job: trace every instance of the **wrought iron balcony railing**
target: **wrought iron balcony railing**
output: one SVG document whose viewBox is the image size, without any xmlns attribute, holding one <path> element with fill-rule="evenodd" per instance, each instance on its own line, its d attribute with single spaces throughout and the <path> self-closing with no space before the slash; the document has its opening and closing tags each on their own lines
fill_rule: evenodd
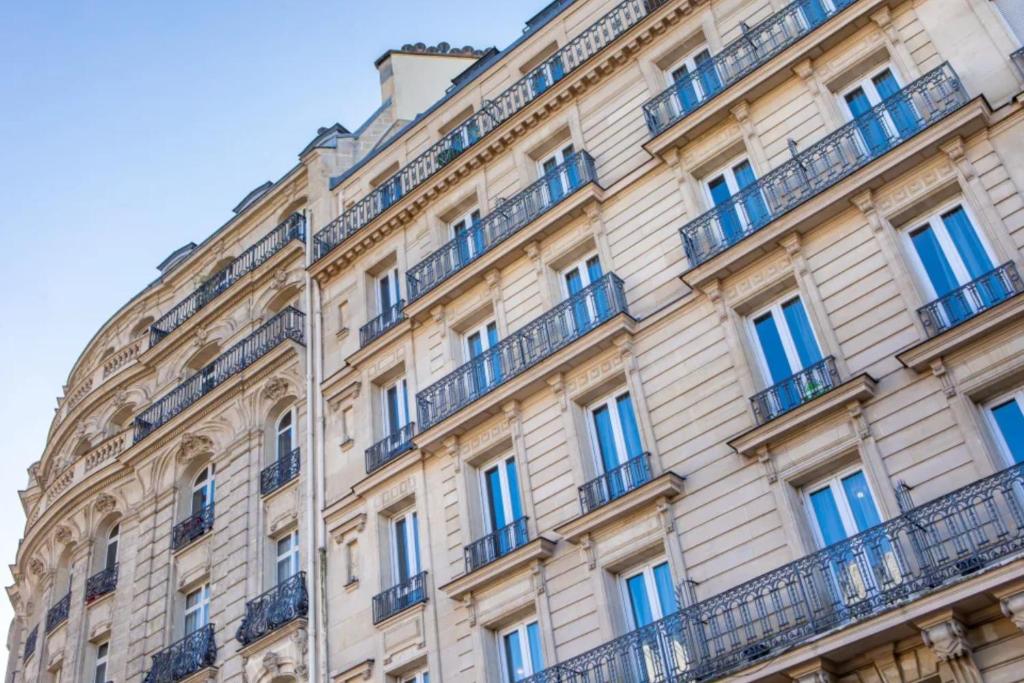
<svg viewBox="0 0 1024 683">
<path fill-rule="evenodd" d="M 213 529 L 214 519 L 214 504 L 210 503 L 181 522 L 175 525 L 172 531 L 172 550 L 176 551 L 192 543 Z"/>
<path fill-rule="evenodd" d="M 443 138 L 429 148 L 314 235 L 314 259 L 319 259 L 381 214 L 401 198 L 426 181 L 445 166 L 547 91 L 551 86 L 565 78 L 668 0 L 624 0 L 517 82 L 491 100 L 483 102 L 480 109 Z"/>
<path fill-rule="evenodd" d="M 134 442 L 137 443 L 210 392 L 229 378 L 248 367 L 287 339 L 304 344 L 303 313 L 289 306 L 243 340 L 222 354 L 218 358 L 164 396 L 134 419 Z"/>
<path fill-rule="evenodd" d="M 1024 78 L 1024 48 L 1021 48 L 1010 54 L 1011 59 L 1018 71 L 1021 78 Z"/>
<path fill-rule="evenodd" d="M 1024 291 L 1024 285 L 1014 262 L 1007 262 L 982 276 L 922 307 L 918 311 L 927 335 L 931 337 L 946 331 L 976 316 L 994 306 Z"/>
<path fill-rule="evenodd" d="M 635 680 L 690 682 L 715 680 L 804 643 L 818 635 L 862 621 L 969 578 L 1024 552 L 1024 464 L 1020 464 L 919 506 L 866 531 L 705 600 L 683 607 L 680 611 L 527 679 L 529 683 Z"/>
<path fill-rule="evenodd" d="M 28 660 L 34 653 L 36 649 L 38 636 L 38 624 L 29 633 L 25 641 L 23 660 Z"/>
<path fill-rule="evenodd" d="M 398 456 L 414 448 L 412 438 L 415 432 L 415 422 L 410 422 L 395 432 L 378 441 L 365 451 L 365 465 L 366 473 L 370 474 L 393 460 Z"/>
<path fill-rule="evenodd" d="M 813 145 L 787 162 L 741 190 L 733 197 L 685 225 L 681 230 L 685 250 L 691 267 L 696 267 L 767 225 L 784 214 L 836 184 L 869 163 L 966 104 L 969 97 L 949 64 L 943 64 Z"/>
<path fill-rule="evenodd" d="M 277 490 L 297 477 L 300 471 L 300 448 L 295 448 L 289 453 L 262 470 L 260 478 L 260 487 L 261 495 L 267 495 Z"/>
<path fill-rule="evenodd" d="M 305 220 L 302 214 L 295 213 L 268 233 L 265 237 L 249 248 L 227 266 L 211 276 L 192 293 L 150 326 L 150 347 L 154 346 L 241 278 L 256 269 L 293 240 L 304 240 Z"/>
<path fill-rule="evenodd" d="M 296 619 L 306 617 L 308 612 L 308 599 L 305 572 L 299 572 L 261 595 L 257 598 L 247 603 L 245 615 L 236 633 L 236 639 L 245 647 Z"/>
<path fill-rule="evenodd" d="M 467 574 L 488 564 L 504 556 L 529 542 L 528 518 L 524 516 L 507 525 L 488 534 L 466 546 L 464 550 L 465 565 Z"/>
<path fill-rule="evenodd" d="M 360 347 L 366 346 L 405 319 L 404 308 L 405 302 L 402 300 L 393 305 L 361 327 L 359 331 Z"/>
<path fill-rule="evenodd" d="M 597 179 L 594 161 L 586 151 L 580 151 L 569 157 L 566 161 L 508 200 L 499 201 L 494 211 L 418 263 L 406 273 L 410 301 L 415 301 L 516 233 L 584 186 Z"/>
<path fill-rule="evenodd" d="M 617 499 L 651 480 L 650 457 L 649 453 L 645 452 L 630 459 L 618 467 L 588 482 L 579 488 L 579 494 L 582 512 L 586 514 Z"/>
<path fill-rule="evenodd" d="M 103 596 L 113 592 L 117 586 L 119 568 L 117 563 L 105 568 L 88 578 L 86 582 L 85 595 L 85 602 L 88 604 Z"/>
<path fill-rule="evenodd" d="M 805 36 L 832 17 L 856 2 L 856 0 L 795 0 L 753 27 L 745 27 L 741 35 L 727 45 L 715 56 L 697 65 L 697 70 L 678 76 L 675 83 L 643 106 L 645 118 L 651 133 L 657 135 L 698 109 L 719 94 Z"/>
<path fill-rule="evenodd" d="M 621 313 L 629 314 L 622 282 L 616 275 L 609 273 L 457 369 L 417 394 L 418 418 L 422 432 L 448 417 L 557 352 L 599 325 Z"/>
<path fill-rule="evenodd" d="M 428 572 L 424 571 L 411 577 L 407 580 L 373 597 L 372 604 L 373 623 L 377 624 L 417 604 L 426 602 L 427 598 L 426 579 Z"/>
<path fill-rule="evenodd" d="M 833 356 L 829 356 L 755 395 L 751 399 L 752 406 L 757 424 L 762 425 L 801 405 L 818 397 L 838 386 L 840 380 Z"/>
<path fill-rule="evenodd" d="M 214 666 L 217 658 L 217 647 L 215 641 L 213 624 L 208 624 L 193 632 L 164 650 L 154 655 L 151 669 L 146 673 L 143 683 L 176 683 L 205 668 Z"/>
<path fill-rule="evenodd" d="M 48 634 L 67 620 L 69 612 L 71 595 L 69 591 L 54 605 L 47 612 L 45 624 L 45 630 Z"/>
</svg>

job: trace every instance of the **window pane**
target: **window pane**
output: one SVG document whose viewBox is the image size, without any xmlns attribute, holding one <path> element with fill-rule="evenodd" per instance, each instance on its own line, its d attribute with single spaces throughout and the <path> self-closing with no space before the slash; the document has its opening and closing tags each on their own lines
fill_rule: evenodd
<svg viewBox="0 0 1024 683">
<path fill-rule="evenodd" d="M 639 456 L 643 451 L 635 415 L 629 394 L 625 394 L 617 399 L 617 405 L 623 436 L 627 451 L 627 456 L 631 458 Z"/>
<path fill-rule="evenodd" d="M 506 526 L 509 522 L 505 516 L 499 468 L 495 467 L 487 471 L 485 475 L 487 486 L 488 504 L 491 526 L 491 530 L 496 530 Z"/>
<path fill-rule="evenodd" d="M 993 265 L 965 211 L 959 206 L 953 210 L 943 215 L 942 219 L 957 250 L 967 269 L 972 280 L 980 277 L 993 270 Z"/>
<path fill-rule="evenodd" d="M 820 350 L 814 336 L 810 322 L 800 298 L 797 298 L 783 305 L 782 310 L 803 369 L 818 362 L 822 359 Z"/>
<path fill-rule="evenodd" d="M 816 521 L 825 545 L 827 546 L 845 539 L 847 535 L 834 497 L 831 488 L 826 487 L 811 494 L 810 498 Z"/>
<path fill-rule="evenodd" d="M 644 576 L 642 573 L 631 577 L 626 580 L 627 592 L 629 596 L 631 612 L 633 617 L 635 629 L 651 624 L 654 620 L 649 599 L 647 594 Z"/>
<path fill-rule="evenodd" d="M 519 519 L 523 516 L 519 492 L 518 480 L 515 461 L 512 457 L 506 461 L 506 468 L 512 515 L 512 521 Z"/>
<path fill-rule="evenodd" d="M 745 188 L 756 182 L 756 177 L 750 164 L 748 161 L 743 161 L 736 165 L 733 170 L 739 189 Z"/>
<path fill-rule="evenodd" d="M 794 374 L 794 370 L 790 367 L 774 317 L 769 313 L 754 321 L 755 330 L 763 355 L 768 367 L 770 378 L 773 383 L 781 382 Z"/>
<path fill-rule="evenodd" d="M 677 611 L 678 607 L 670 570 L 668 563 L 666 562 L 653 567 L 653 573 L 658 595 L 659 602 L 663 617 L 671 614 Z"/>
<path fill-rule="evenodd" d="M 991 409 L 999 430 L 1007 445 L 1012 458 L 1017 463 L 1024 462 L 1024 414 L 1019 403 L 1015 400 L 1010 400 Z"/>
<path fill-rule="evenodd" d="M 923 266 L 929 280 L 937 296 L 941 297 L 958 287 L 958 283 L 948 261 L 939 244 L 931 227 L 927 226 L 911 234 L 911 240 Z"/>
<path fill-rule="evenodd" d="M 852 512 L 857 526 L 857 530 L 861 532 L 880 523 L 881 519 L 871 493 L 865 476 L 863 472 L 857 472 L 842 479 L 843 489 Z"/>
<path fill-rule="evenodd" d="M 732 198 L 724 176 L 718 176 L 707 184 L 715 206 L 719 206 L 726 203 Z"/>
<path fill-rule="evenodd" d="M 613 470 L 620 465 L 614 439 L 614 434 L 609 410 L 607 406 L 602 406 L 592 412 L 601 460 L 606 472 Z"/>
<path fill-rule="evenodd" d="M 482 341 L 481 337 L 479 333 L 474 333 L 468 337 L 467 342 L 470 357 L 474 358 L 478 356 L 483 352 Z"/>
<path fill-rule="evenodd" d="M 530 674 L 525 669 L 525 663 L 522 656 L 522 650 L 518 631 L 514 631 L 504 636 L 504 643 L 507 672 L 508 677 L 510 681 L 518 681 Z"/>
<path fill-rule="evenodd" d="M 531 666 L 530 674 L 536 673 L 544 669 L 544 661 L 539 630 L 539 626 L 537 622 L 531 622 L 527 627 L 527 635 L 529 643 Z"/>
<path fill-rule="evenodd" d="M 582 279 L 578 268 L 574 268 L 565 274 L 566 285 L 569 296 L 577 294 L 583 287 Z"/>
<path fill-rule="evenodd" d="M 386 401 L 387 413 L 386 418 L 388 435 L 392 435 L 397 434 L 401 427 L 399 423 L 399 390 L 397 386 L 393 386 L 387 389 L 386 396 Z"/>
<path fill-rule="evenodd" d="M 395 541 L 396 562 L 398 571 L 398 582 L 404 582 L 410 577 L 409 568 L 409 560 L 407 544 L 407 523 L 405 519 L 401 519 L 396 522 L 394 527 Z"/>
<path fill-rule="evenodd" d="M 601 278 L 603 273 L 598 256 L 594 256 L 587 261 L 586 264 L 590 282 L 592 283 Z"/>
</svg>

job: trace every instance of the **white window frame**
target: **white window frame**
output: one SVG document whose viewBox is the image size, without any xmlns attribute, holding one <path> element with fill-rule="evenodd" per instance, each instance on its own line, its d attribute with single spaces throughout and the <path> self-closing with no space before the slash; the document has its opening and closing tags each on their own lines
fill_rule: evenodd
<svg viewBox="0 0 1024 683">
<path fill-rule="evenodd" d="M 1015 400 L 1019 408 L 1024 412 L 1024 388 L 1019 388 L 1004 393 L 984 403 L 982 407 L 986 420 L 998 449 L 1008 468 L 1016 464 L 1007 442 L 996 421 L 993 411 L 995 406 Z"/>
<path fill-rule="evenodd" d="M 819 0 L 825 8 L 827 12 L 835 12 L 835 6 L 831 0 Z M 803 11 L 803 9 L 801 6 L 801 18 L 809 23 L 809 21 Z"/>
<path fill-rule="evenodd" d="M 211 602 L 210 583 L 205 583 L 185 595 L 184 606 L 184 633 L 186 636 L 199 630 L 210 623 L 210 606 Z M 196 628 L 192 631 L 188 631 L 188 625 L 189 617 L 194 613 L 198 613 Z M 194 595 L 199 595 L 196 603 L 190 607 L 188 604 L 189 598 Z"/>
<path fill-rule="evenodd" d="M 758 366 L 763 378 L 766 388 L 774 385 L 767 359 L 756 330 L 756 320 L 769 313 L 773 316 L 786 356 L 791 368 L 799 368 L 791 376 L 804 370 L 797 351 L 793 336 L 783 312 L 783 305 L 796 299 L 800 300 L 809 321 L 812 335 L 821 355 L 825 356 L 825 350 L 814 324 L 807 303 L 799 292 L 793 292 L 777 299 L 771 304 L 758 310 L 747 317 L 747 327 L 749 337 L 754 348 Z"/>
<path fill-rule="evenodd" d="M 385 284 L 392 299 L 392 306 L 397 304 L 401 297 L 401 292 L 399 276 L 399 268 L 397 266 L 388 269 L 383 275 L 375 276 L 374 283 L 374 293 L 378 315 L 384 315 L 391 306 L 385 307 L 383 299 L 381 295 L 381 284 Z"/>
<path fill-rule="evenodd" d="M 274 444 L 276 457 L 275 460 L 278 461 L 287 456 L 294 450 L 296 438 L 295 430 L 296 424 L 296 418 L 292 408 L 289 408 L 280 414 L 275 424 L 275 440 Z M 280 453 L 280 439 L 285 430 L 280 426 L 286 417 L 291 418 L 287 427 L 289 445 L 287 453 Z"/>
<path fill-rule="evenodd" d="M 867 75 L 849 84 L 836 94 L 841 109 L 845 114 L 846 120 L 853 120 L 854 116 L 851 112 L 846 97 L 858 89 L 862 89 L 872 108 L 882 103 L 882 97 L 878 91 L 873 79 L 880 75 L 886 70 L 890 71 L 900 87 L 905 87 L 906 82 L 897 68 L 890 61 L 871 68 Z M 892 125 L 893 123 L 886 112 L 887 124 Z"/>
<path fill-rule="evenodd" d="M 96 650 L 95 665 L 93 669 L 95 683 L 107 683 L 107 669 L 110 656 L 110 641 L 105 641 L 96 645 Z"/>
<path fill-rule="evenodd" d="M 539 178 L 544 178 L 548 173 L 545 169 L 545 165 L 550 161 L 554 161 L 554 168 L 558 168 L 563 166 L 569 157 L 577 153 L 576 147 L 573 141 L 569 141 L 537 162 Z M 568 179 L 563 177 L 562 179 L 565 183 L 565 190 L 569 188 Z M 566 175 L 563 168 L 562 176 Z"/>
<path fill-rule="evenodd" d="M 508 678 L 509 664 L 505 646 L 505 637 L 518 632 L 520 644 L 523 649 L 520 654 L 528 667 L 530 677 L 538 672 L 533 661 L 529 643 L 528 626 L 536 622 L 539 628 L 539 620 L 533 619 L 529 621 L 524 621 L 512 627 L 502 629 L 498 634 L 498 645 L 500 666 L 503 683 L 515 683 Z"/>
<path fill-rule="evenodd" d="M 674 77 L 674 73 L 685 66 L 690 74 L 694 74 L 698 72 L 698 66 L 696 62 L 696 56 L 702 52 L 707 51 L 711 59 L 715 59 L 708 43 L 704 43 L 690 51 L 683 57 L 677 61 L 665 71 L 665 76 L 669 87 L 674 87 L 677 83 Z M 708 96 L 704 91 L 704 86 L 699 77 L 691 79 L 699 102 L 703 102 Z M 719 75 L 719 83 L 722 79 Z"/>
<path fill-rule="evenodd" d="M 656 560 L 633 567 L 626 571 L 620 572 L 618 576 L 618 581 L 622 602 L 628 622 L 631 626 L 630 630 L 641 628 L 635 623 L 627 581 L 629 579 L 642 574 L 644 578 L 644 585 L 652 611 L 653 620 L 657 621 L 667 616 L 663 611 L 664 607 L 660 603 L 660 597 L 654 577 L 653 571 L 654 567 L 664 564 L 668 565 L 671 577 L 671 567 L 666 557 L 662 556 Z"/>
<path fill-rule="evenodd" d="M 274 566 L 276 585 L 280 585 L 282 581 L 280 574 L 280 566 L 282 561 L 286 561 L 290 563 L 291 574 L 285 580 L 296 575 L 301 569 L 299 542 L 299 531 L 296 529 L 288 533 L 274 539 L 276 560 Z M 287 540 L 288 546 L 286 551 L 282 553 L 280 543 Z"/>
<path fill-rule="evenodd" d="M 425 668 L 413 673 L 402 675 L 400 679 L 401 683 L 429 683 L 429 670 Z"/>
<path fill-rule="evenodd" d="M 588 261 L 597 258 L 603 273 L 604 265 L 600 260 L 600 256 L 596 250 L 589 253 L 560 270 L 560 285 L 563 296 L 567 300 L 571 295 L 568 288 L 567 276 L 574 270 L 578 270 L 580 274 L 584 289 L 592 284 L 587 266 Z"/>
<path fill-rule="evenodd" d="M 389 531 L 391 547 L 391 560 L 394 583 L 397 584 L 401 571 L 399 565 L 398 542 L 399 537 L 398 526 L 399 521 L 405 520 L 405 539 L 407 555 L 412 565 L 407 570 L 410 577 L 417 575 L 423 571 L 421 559 L 419 555 L 419 539 L 415 536 L 419 526 L 417 511 L 412 507 L 390 518 L 389 523 Z"/>
<path fill-rule="evenodd" d="M 845 491 L 842 486 L 842 480 L 858 472 L 862 472 L 880 520 L 885 521 L 883 511 L 879 506 L 879 500 L 867 471 L 863 464 L 858 463 L 834 472 L 827 477 L 815 481 L 801 488 L 801 498 L 806 510 L 812 528 L 812 532 L 819 549 L 826 547 L 814 509 L 811 499 L 812 494 L 827 487 L 831 489 L 846 533 L 848 538 L 861 533 L 858 529 Z"/>
<path fill-rule="evenodd" d="M 109 569 L 116 565 L 118 561 L 119 547 L 119 539 L 120 533 L 119 523 L 112 526 L 108 532 L 103 561 L 103 569 Z M 113 562 L 110 561 L 111 549 L 113 545 Z"/>
<path fill-rule="evenodd" d="M 627 394 L 633 407 L 633 412 L 637 422 L 637 429 L 642 441 L 643 433 L 639 422 L 640 418 L 629 387 L 625 387 L 588 404 L 586 408 L 586 421 L 596 473 L 605 473 L 604 466 L 601 456 L 600 445 L 593 412 L 603 406 L 608 408 L 611 419 L 613 436 L 620 465 L 625 465 L 629 460 L 629 455 L 622 427 L 621 416 L 619 415 L 617 400 Z"/>
<path fill-rule="evenodd" d="M 463 348 L 466 362 L 473 360 L 470 345 L 470 340 L 473 335 L 480 334 L 482 354 L 491 349 L 489 337 L 487 330 L 490 325 L 494 324 L 499 343 L 501 340 L 500 330 L 498 328 L 496 319 L 490 318 L 479 325 L 466 331 L 463 336 Z"/>
<path fill-rule="evenodd" d="M 212 463 L 207 465 L 196 474 L 192 481 L 190 505 L 192 515 L 200 514 L 201 510 L 195 507 L 196 498 L 195 494 L 201 491 L 205 491 L 206 506 L 211 506 L 214 502 L 215 490 L 215 470 Z M 198 480 L 205 472 L 206 478 L 200 484 Z"/>
<path fill-rule="evenodd" d="M 701 182 L 708 210 L 712 210 L 716 208 L 715 200 L 711 191 L 711 182 L 720 176 L 723 176 L 732 199 L 741 192 L 735 172 L 735 167 L 746 162 L 754 172 L 755 178 L 755 183 L 760 180 L 761 176 L 749 155 L 744 154 L 733 158 L 730 162 L 703 176 Z M 743 229 L 749 229 L 751 222 L 747 214 L 747 209 L 743 201 L 734 201 L 733 205 L 737 211 L 737 215 Z M 762 194 L 762 200 L 767 210 L 768 204 Z"/>
<path fill-rule="evenodd" d="M 458 236 L 458 231 L 460 224 L 463 225 L 465 230 L 471 229 L 474 223 L 482 222 L 482 213 L 479 206 L 475 206 L 463 214 L 448 222 L 448 227 L 450 239 L 456 239 Z M 474 222 L 474 215 L 476 215 L 476 219 Z"/>
<path fill-rule="evenodd" d="M 507 463 L 511 460 L 516 468 L 517 480 L 519 476 L 518 463 L 514 454 L 510 453 L 490 461 L 478 468 L 479 484 L 482 493 L 481 500 L 481 506 L 486 528 L 489 533 L 499 530 L 492 527 L 489 504 L 490 490 L 487 484 L 486 472 L 493 468 L 498 467 L 499 482 L 503 499 L 503 511 L 508 519 L 514 522 L 511 501 L 512 489 L 508 480 Z M 516 495 L 520 494 L 516 491 Z"/>
<path fill-rule="evenodd" d="M 392 389 L 396 389 L 399 399 L 398 403 L 399 413 L 397 421 L 400 429 L 409 423 L 408 394 L 408 385 L 405 376 L 402 376 L 381 387 L 380 395 L 381 397 L 381 418 L 383 437 L 395 436 L 389 433 L 389 417 L 388 392 Z"/>
</svg>

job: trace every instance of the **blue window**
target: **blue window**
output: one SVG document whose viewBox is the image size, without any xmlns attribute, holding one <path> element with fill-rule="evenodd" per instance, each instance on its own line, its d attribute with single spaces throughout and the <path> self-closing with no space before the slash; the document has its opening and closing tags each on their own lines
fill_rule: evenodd
<svg viewBox="0 0 1024 683">
<path fill-rule="evenodd" d="M 758 354 L 766 382 L 770 385 L 779 383 L 806 368 L 822 360 L 822 354 L 812 327 L 801 299 L 797 296 L 772 306 L 767 310 L 753 317 L 752 321 Z"/>
<path fill-rule="evenodd" d="M 630 394 L 626 392 L 600 401 L 590 406 L 589 411 L 590 430 L 599 472 L 605 476 L 607 499 L 614 499 L 645 482 L 647 467 L 628 466 L 644 454 L 637 421 Z"/>
<path fill-rule="evenodd" d="M 910 137 L 920 129 L 921 122 L 910 100 L 901 93 L 901 87 L 891 68 L 886 67 L 848 89 L 843 97 L 850 114 L 856 121 L 869 154 L 873 156 L 883 153 L 893 145 Z"/>
<path fill-rule="evenodd" d="M 214 470 L 213 465 L 209 465 L 198 474 L 193 481 L 191 508 L 191 514 L 196 515 L 200 513 L 205 508 L 213 504 L 215 497 L 215 487 Z"/>
<path fill-rule="evenodd" d="M 570 333 L 581 333 L 590 328 L 595 322 L 604 320 L 608 316 L 609 306 L 607 294 L 603 289 L 597 288 L 582 297 L 572 308 L 573 328 Z M 564 294 L 568 298 L 572 298 L 588 287 L 599 281 L 603 274 L 599 258 L 596 254 L 586 258 L 563 271 Z"/>
<path fill-rule="evenodd" d="M 516 465 L 514 456 L 509 456 L 483 468 L 481 472 L 484 495 L 485 519 L 490 533 L 507 527 L 523 517 Z M 499 535 L 495 548 L 499 556 L 523 544 L 527 538 L 516 529 L 511 533 Z"/>
<path fill-rule="evenodd" d="M 418 515 L 414 510 L 393 518 L 392 524 L 393 567 L 396 585 L 405 582 L 421 572 L 420 557 L 420 551 L 418 541 Z"/>
<path fill-rule="evenodd" d="M 816 535 L 822 546 L 832 545 L 864 531 L 881 523 L 881 518 L 866 478 L 862 470 L 855 470 L 830 479 L 809 489 L 808 494 Z"/>
<path fill-rule="evenodd" d="M 383 391 L 383 418 L 384 436 L 395 436 L 408 422 L 408 401 L 406 380 L 403 378 L 386 387 Z"/>
<path fill-rule="evenodd" d="M 495 321 L 489 321 L 467 335 L 466 340 L 467 354 L 470 362 L 474 363 L 470 376 L 473 383 L 471 390 L 474 394 L 479 394 L 484 392 L 501 381 L 501 360 L 497 350 L 489 352 L 497 346 L 499 341 L 497 327 Z"/>
<path fill-rule="evenodd" d="M 1024 391 L 1018 391 L 1009 397 L 1004 397 L 990 404 L 988 411 L 995 428 L 996 439 L 1009 461 L 1013 463 L 1024 463 Z"/>
<path fill-rule="evenodd" d="M 500 637 L 500 645 L 503 674 L 502 678 L 505 683 L 515 683 L 543 670 L 544 662 L 538 622 L 534 621 L 529 623 L 525 623 L 503 632 Z"/>
<path fill-rule="evenodd" d="M 702 103 L 723 89 L 722 84 L 715 62 L 707 48 L 699 48 L 681 61 L 677 66 L 670 70 L 671 82 L 675 87 L 679 105 L 682 113 L 687 113 L 695 109 Z"/>
<path fill-rule="evenodd" d="M 663 561 L 624 575 L 623 580 L 627 602 L 627 610 L 631 619 L 631 624 L 634 629 L 643 627 L 672 614 L 678 610 L 669 564 Z"/>
<path fill-rule="evenodd" d="M 800 0 L 798 5 L 806 22 L 808 27 L 815 27 L 822 23 L 831 16 L 834 11 L 834 6 L 830 0 Z"/>
<path fill-rule="evenodd" d="M 756 186 L 756 176 L 750 162 L 744 159 L 734 163 L 722 171 L 711 176 L 705 182 L 712 204 L 719 209 L 718 226 L 721 232 L 720 238 L 728 245 L 735 243 L 751 232 L 763 226 L 768 222 L 770 215 L 762 193 Z"/>
<path fill-rule="evenodd" d="M 481 253 L 485 247 L 485 240 L 480 211 L 478 209 L 474 209 L 451 224 L 452 236 L 456 242 L 459 261 L 457 265 L 464 265 Z"/>
<path fill-rule="evenodd" d="M 393 306 L 397 305 L 400 299 L 399 280 L 399 276 L 397 268 L 388 272 L 377 280 L 377 305 L 379 314 L 388 313 Z"/>
<path fill-rule="evenodd" d="M 577 158 L 573 145 L 567 145 L 546 159 L 540 162 L 540 171 L 545 183 L 548 195 L 547 201 L 551 204 L 555 203 L 581 185 L 578 165 L 572 162 Z"/>
</svg>

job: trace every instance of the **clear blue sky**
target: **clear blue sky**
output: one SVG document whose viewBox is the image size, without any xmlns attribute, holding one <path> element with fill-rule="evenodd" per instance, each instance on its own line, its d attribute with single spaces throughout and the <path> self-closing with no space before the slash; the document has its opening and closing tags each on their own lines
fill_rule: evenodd
<svg viewBox="0 0 1024 683">
<path fill-rule="evenodd" d="M 504 47 L 522 32 L 523 24 L 548 0 L 377 0 L 371 3 L 348 0 L 191 0 L 164 2 L 42 0 L 0 3 L 0 292 L 0 411 L 6 424 L 2 454 L 5 474 L 0 489 L 0 584 L 11 583 L 6 564 L 13 561 L 25 519 L 16 493 L 27 481 L 26 467 L 39 458 L 61 386 L 81 350 L 107 317 L 156 276 L 155 265 L 177 246 L 200 241 L 230 217 L 230 209 L 252 188 L 289 170 L 318 127 L 337 121 L 354 130 L 379 103 L 379 84 L 372 62 L 387 49 L 411 42 Z M 0 596 L 0 669 L 6 665 L 5 633 L 12 614 L 6 596 Z"/>
</svg>

